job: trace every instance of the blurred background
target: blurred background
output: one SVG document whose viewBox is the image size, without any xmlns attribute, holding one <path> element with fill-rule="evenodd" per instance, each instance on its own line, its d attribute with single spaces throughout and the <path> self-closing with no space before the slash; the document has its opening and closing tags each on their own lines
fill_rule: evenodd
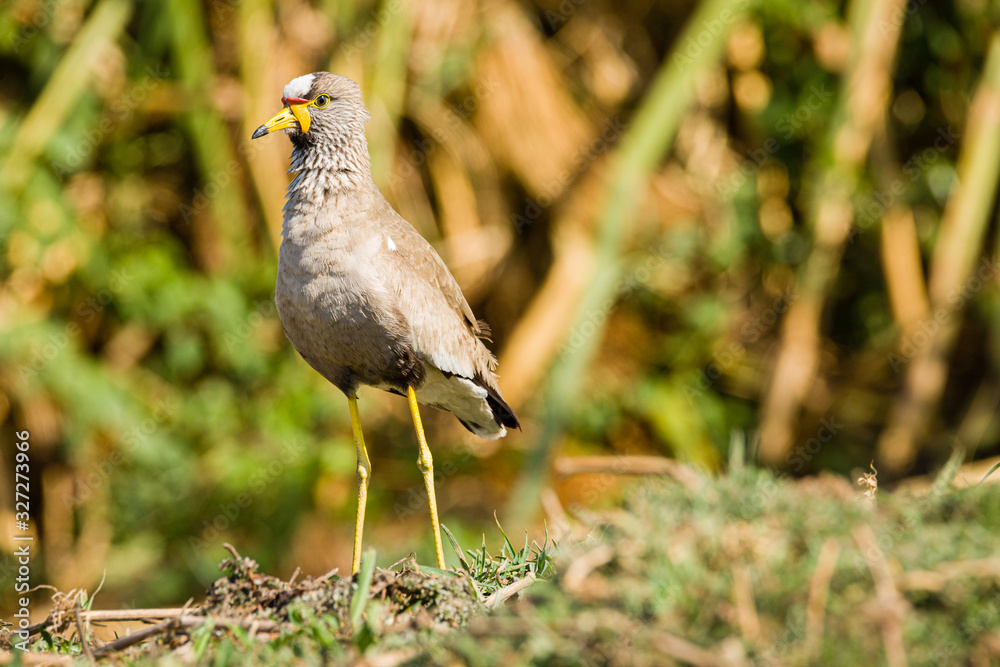
<svg viewBox="0 0 1000 667">
<path fill-rule="evenodd" d="M 562 511 L 613 505 L 629 470 L 656 470 L 658 456 L 721 472 L 735 441 L 757 462 L 795 475 L 876 467 L 884 484 L 935 470 L 960 445 L 970 461 L 1000 455 L 1000 299 L 995 207 L 1000 146 L 1000 54 L 994 6 L 980 0 L 923 3 L 898 0 L 682 2 L 584 0 L 242 1 L 12 0 L 0 15 L 0 477 L 2 526 L 13 526 L 14 432 L 29 430 L 32 527 L 38 538 L 32 582 L 92 589 L 107 575 L 99 606 L 168 606 L 201 596 L 229 542 L 273 573 L 349 571 L 355 503 L 354 461 L 346 399 L 301 360 L 284 337 L 272 301 L 290 142 L 280 135 L 249 143 L 251 131 L 279 111 L 282 85 L 300 74 L 326 69 L 358 80 L 372 116 L 367 128 L 375 180 L 396 209 L 433 243 L 492 332 L 503 392 L 522 418 L 523 429 L 496 443 L 475 439 L 449 415 L 426 409 L 425 423 L 436 462 L 441 518 L 466 547 L 499 541 L 494 511 L 516 544 L 524 532 L 537 539 Z M 373 467 L 366 537 L 384 566 L 414 550 L 425 563 L 433 550 L 406 401 L 372 390 L 361 390 L 361 411 Z M 13 542 L 0 534 L 0 580 L 14 576 Z M 12 586 L 3 586 L 0 607 L 12 607 Z"/>
</svg>

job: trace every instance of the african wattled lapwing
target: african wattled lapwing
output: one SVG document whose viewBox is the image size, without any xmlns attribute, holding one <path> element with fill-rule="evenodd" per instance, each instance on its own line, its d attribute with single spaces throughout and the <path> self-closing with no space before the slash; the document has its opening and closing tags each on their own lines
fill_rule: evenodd
<svg viewBox="0 0 1000 667">
<path fill-rule="evenodd" d="M 284 211 L 275 296 L 277 310 L 286 335 L 303 359 L 347 396 L 357 456 L 358 503 L 352 569 L 359 570 L 367 490 L 371 469 L 361 429 L 356 392 L 364 384 L 407 397 L 418 441 L 418 464 L 426 487 L 439 568 L 445 568 L 435 495 L 432 457 L 424 436 L 418 403 L 452 412 L 470 432 L 490 440 L 505 436 L 507 428 L 519 428 L 518 418 L 499 392 L 495 370 L 497 361 L 481 340 L 487 332 L 476 318 L 451 273 L 431 245 L 391 207 L 373 180 L 364 126 L 369 117 L 358 85 L 348 78 L 322 71 L 296 78 L 283 88 L 283 110 L 253 133 L 253 140 L 282 129 L 292 141 L 291 180 Z"/>
</svg>

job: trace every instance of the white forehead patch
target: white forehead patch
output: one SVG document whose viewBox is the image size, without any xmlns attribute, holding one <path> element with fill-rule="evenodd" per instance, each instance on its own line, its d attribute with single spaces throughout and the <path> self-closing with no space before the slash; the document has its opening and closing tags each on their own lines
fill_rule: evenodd
<svg viewBox="0 0 1000 667">
<path fill-rule="evenodd" d="M 314 74 L 308 74 L 296 78 L 289 82 L 283 89 L 283 98 L 307 98 L 315 76 Z"/>
</svg>

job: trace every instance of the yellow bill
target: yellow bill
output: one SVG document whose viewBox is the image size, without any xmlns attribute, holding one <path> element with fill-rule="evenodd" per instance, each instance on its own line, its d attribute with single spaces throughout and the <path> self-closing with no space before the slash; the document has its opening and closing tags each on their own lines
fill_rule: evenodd
<svg viewBox="0 0 1000 667">
<path fill-rule="evenodd" d="M 309 112 L 306 108 L 309 102 L 296 103 L 288 102 L 282 111 L 254 131 L 251 138 L 255 139 L 279 130 L 291 128 L 298 126 L 303 133 L 308 132 L 311 121 Z"/>
</svg>

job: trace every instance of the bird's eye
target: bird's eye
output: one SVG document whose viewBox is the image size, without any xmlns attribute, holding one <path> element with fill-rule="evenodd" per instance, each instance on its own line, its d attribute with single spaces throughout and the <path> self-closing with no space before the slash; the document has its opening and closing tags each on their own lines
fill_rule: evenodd
<svg viewBox="0 0 1000 667">
<path fill-rule="evenodd" d="M 324 94 L 317 97 L 314 102 L 314 106 L 321 109 L 326 107 L 330 102 L 331 98 L 327 95 Z"/>
</svg>

